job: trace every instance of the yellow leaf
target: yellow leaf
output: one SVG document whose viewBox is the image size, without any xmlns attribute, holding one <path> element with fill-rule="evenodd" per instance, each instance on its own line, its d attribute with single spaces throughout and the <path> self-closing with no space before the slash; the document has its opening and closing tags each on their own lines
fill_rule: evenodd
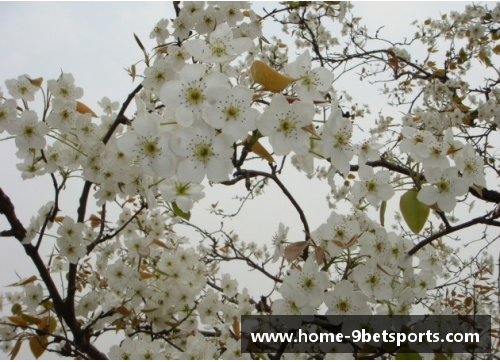
<svg viewBox="0 0 500 362">
<path fill-rule="evenodd" d="M 36 359 L 37 359 L 45 352 L 47 343 L 46 338 L 39 336 L 32 336 L 30 339 L 29 344 L 31 351 Z"/>
<path fill-rule="evenodd" d="M 319 137 L 318 132 L 317 134 L 316 129 L 313 124 L 310 124 L 310 125 L 302 127 L 302 131 L 303 130 L 315 136 Z"/>
<path fill-rule="evenodd" d="M 102 224 L 102 220 L 100 218 L 93 214 L 92 213 L 89 219 L 91 222 L 91 227 L 94 228 L 98 227 Z"/>
<path fill-rule="evenodd" d="M 424 226 L 426 222 L 430 212 L 430 207 L 420 202 L 417 198 L 418 191 L 415 189 L 411 189 L 406 192 L 400 199 L 400 209 L 403 217 L 410 230 L 416 234 L 420 232 Z"/>
<path fill-rule="evenodd" d="M 38 325 L 41 321 L 41 319 L 36 317 L 25 314 L 21 314 L 20 316 L 27 322 L 30 324 L 34 324 Z"/>
<path fill-rule="evenodd" d="M 136 73 L 136 67 L 134 63 L 131 67 L 131 73 L 132 81 L 135 81 Z"/>
<path fill-rule="evenodd" d="M 22 317 L 18 316 L 11 316 L 7 318 L 12 322 L 12 323 L 22 327 L 26 327 L 28 326 L 28 322 L 23 319 Z"/>
<path fill-rule="evenodd" d="M 271 154 L 270 154 L 257 140 L 251 148 L 251 151 L 271 163 L 274 163 L 275 161 Z M 244 143 L 246 143 L 250 142 L 252 138 L 251 136 L 248 136 Z"/>
<path fill-rule="evenodd" d="M 444 69 L 437 69 L 435 70 L 434 70 L 433 74 L 437 77 L 444 77 L 446 74 Z"/>
<path fill-rule="evenodd" d="M 50 334 L 54 333 L 54 332 L 57 327 L 57 319 L 52 317 L 46 316 L 41 319 L 41 321 L 38 325 L 38 329 L 45 332 Z"/>
<path fill-rule="evenodd" d="M 139 274 L 141 279 L 148 279 L 154 276 L 153 274 L 145 272 L 140 272 Z"/>
<path fill-rule="evenodd" d="M 287 86 L 296 81 L 296 79 L 290 78 L 281 74 L 275 70 L 267 64 L 261 61 L 257 60 L 252 63 L 251 68 L 251 72 L 254 82 L 263 86 L 265 91 L 266 90 L 277 93 L 285 89 Z"/>
<path fill-rule="evenodd" d="M 153 239 L 152 245 L 153 244 L 165 249 L 170 249 L 172 248 L 168 246 L 168 245 L 157 239 Z"/>
<path fill-rule="evenodd" d="M 241 337 L 241 331 L 240 327 L 239 318 L 235 316 L 234 318 L 233 316 L 233 330 L 236 338 L 238 341 Z"/>
<path fill-rule="evenodd" d="M 82 103 L 78 101 L 76 101 L 77 104 L 76 111 L 82 114 L 91 114 L 92 117 L 97 118 L 99 117 L 89 108 L 89 107 Z"/>
<path fill-rule="evenodd" d="M 304 241 L 306 242 L 296 242 L 289 245 L 284 249 L 284 255 L 285 259 L 289 262 L 293 261 L 300 256 L 303 251 L 304 250 L 308 247 L 309 243 L 309 241 Z"/>
<path fill-rule="evenodd" d="M 125 316 L 129 314 L 131 312 L 124 306 L 120 306 L 116 308 L 116 312 L 121 313 L 119 314 L 125 315 Z"/>
<path fill-rule="evenodd" d="M 326 262 L 325 252 L 323 248 L 319 247 L 316 247 L 315 249 L 315 253 L 316 261 L 318 265 L 325 264 Z"/>
<path fill-rule="evenodd" d="M 23 339 L 21 338 L 19 338 L 16 342 L 10 354 L 10 359 L 13 360 L 14 360 L 19 352 L 23 342 Z"/>
<path fill-rule="evenodd" d="M 149 309 L 142 309 L 141 312 L 146 313 L 150 313 L 155 311 L 159 309 L 157 308 L 153 308 Z"/>
<path fill-rule="evenodd" d="M 32 85 L 37 87 L 41 87 L 42 81 L 43 83 L 43 78 L 41 77 L 34 79 L 27 78 Z"/>
<path fill-rule="evenodd" d="M 8 286 L 8 287 L 19 286 L 23 286 L 31 283 L 37 280 L 37 277 L 34 275 L 23 281 L 9 285 Z"/>
</svg>

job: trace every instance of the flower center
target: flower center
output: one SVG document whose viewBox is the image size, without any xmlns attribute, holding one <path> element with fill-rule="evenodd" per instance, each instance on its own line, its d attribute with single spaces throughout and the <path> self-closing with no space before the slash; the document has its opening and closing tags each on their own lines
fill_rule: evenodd
<svg viewBox="0 0 500 362">
<path fill-rule="evenodd" d="M 345 231 L 343 229 L 340 229 L 336 230 L 335 236 L 340 239 L 343 239 L 346 235 Z"/>
<path fill-rule="evenodd" d="M 160 149 L 157 144 L 157 140 L 156 139 L 151 141 L 146 141 L 143 145 L 143 149 L 147 155 L 152 156 L 154 156 L 160 152 Z"/>
<path fill-rule="evenodd" d="M 289 136 L 296 128 L 296 121 L 293 120 L 288 118 L 285 118 L 280 121 L 280 124 L 277 130 L 279 132 L 281 132 L 285 134 L 285 136 Z"/>
<path fill-rule="evenodd" d="M 350 304 L 345 300 L 340 300 L 337 304 L 337 309 L 345 313 L 349 311 L 350 309 Z"/>
<path fill-rule="evenodd" d="M 444 180 L 440 180 L 436 185 L 440 193 L 446 193 L 450 191 L 450 185 L 448 181 Z"/>
<path fill-rule="evenodd" d="M 190 185 L 188 184 L 183 184 L 177 183 L 176 186 L 176 192 L 177 196 L 181 196 L 188 195 L 188 191 L 190 187 Z"/>
<path fill-rule="evenodd" d="M 157 81 L 163 81 L 165 80 L 164 73 L 160 71 L 156 73 L 154 77 L 156 80 Z"/>
<path fill-rule="evenodd" d="M 205 164 L 209 161 L 211 157 L 215 155 L 213 151 L 212 150 L 211 144 L 199 143 L 201 144 L 196 145 L 194 156 L 196 158 L 201 162 Z"/>
<path fill-rule="evenodd" d="M 365 184 L 365 186 L 368 192 L 376 192 L 377 190 L 377 186 L 376 182 L 372 181 L 367 181 Z"/>
<path fill-rule="evenodd" d="M 471 173 L 473 173 L 475 171 L 476 167 L 475 163 L 472 161 L 465 163 L 464 172 Z"/>
<path fill-rule="evenodd" d="M 294 313 L 298 314 L 300 313 L 300 309 L 297 305 L 294 300 L 290 299 L 289 299 L 287 304 L 288 304 L 289 309 Z"/>
<path fill-rule="evenodd" d="M 335 147 L 338 148 L 343 146 L 347 144 L 350 138 L 350 136 L 346 134 L 340 133 L 338 134 L 336 134 L 334 138 L 335 138 L 337 142 L 336 141 Z"/>
<path fill-rule="evenodd" d="M 375 275 L 371 275 L 368 279 L 367 281 L 369 285 L 370 284 L 373 288 L 373 286 L 377 286 L 379 283 L 379 278 Z"/>
<path fill-rule="evenodd" d="M 23 131 L 23 135 L 27 137 L 31 137 L 35 134 L 35 130 L 33 126 L 26 126 Z"/>
<path fill-rule="evenodd" d="M 187 93 L 186 100 L 192 104 L 196 105 L 205 100 L 205 97 L 201 90 L 197 88 L 189 88 L 187 91 Z"/>
<path fill-rule="evenodd" d="M 314 287 L 314 283 L 313 279 L 309 278 L 305 279 L 302 285 L 303 285 L 304 289 L 312 289 Z"/>
<path fill-rule="evenodd" d="M 218 57 L 221 57 L 227 54 L 225 45 L 223 43 L 221 40 L 217 39 L 211 46 L 212 54 Z"/>
<path fill-rule="evenodd" d="M 60 95 L 63 95 L 61 96 L 65 97 L 69 95 L 69 90 L 67 88 L 61 87 L 59 91 Z"/>
<path fill-rule="evenodd" d="M 226 116 L 226 121 L 239 119 L 238 118 L 239 114 L 239 109 L 233 106 L 228 106 L 230 107 L 225 108 L 223 112 Z"/>
</svg>

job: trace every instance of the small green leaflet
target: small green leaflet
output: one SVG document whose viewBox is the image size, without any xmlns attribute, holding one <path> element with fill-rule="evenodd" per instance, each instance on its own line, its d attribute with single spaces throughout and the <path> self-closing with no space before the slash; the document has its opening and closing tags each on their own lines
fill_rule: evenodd
<svg viewBox="0 0 500 362">
<path fill-rule="evenodd" d="M 420 233 L 424 226 L 428 218 L 430 211 L 430 207 L 420 202 L 417 198 L 418 191 L 415 189 L 411 189 L 406 192 L 400 199 L 400 209 L 404 219 L 410 230 L 416 234 Z"/>
<path fill-rule="evenodd" d="M 415 351 L 411 349 L 405 348 L 404 348 L 399 351 L 401 352 L 396 353 L 396 360 L 422 360 L 423 358 Z"/>
<path fill-rule="evenodd" d="M 175 215 L 180 217 L 184 219 L 189 221 L 191 216 L 191 214 L 190 212 L 186 213 L 179 208 L 175 202 L 172 202 L 171 205 L 172 205 L 172 209 Z"/>
</svg>

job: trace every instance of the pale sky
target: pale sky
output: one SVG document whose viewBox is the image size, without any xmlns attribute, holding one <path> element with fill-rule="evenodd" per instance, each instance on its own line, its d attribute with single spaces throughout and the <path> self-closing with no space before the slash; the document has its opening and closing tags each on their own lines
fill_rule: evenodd
<svg viewBox="0 0 500 362">
<path fill-rule="evenodd" d="M 57 2 L 53 3 L 37 2 L 0 2 L 0 50 L 0 87 L 8 97 L 3 81 L 26 73 L 33 78 L 42 77 L 46 80 L 57 78 L 62 70 L 73 74 L 77 84 L 86 92 L 81 100 L 99 114 L 101 108 L 96 104 L 104 95 L 121 103 L 135 86 L 124 70 L 142 57 L 142 53 L 132 37 L 135 32 L 149 50 L 157 43 L 149 38 L 149 34 L 157 21 L 164 17 L 173 19 L 174 13 L 172 4 L 168 2 Z M 384 26 L 380 36 L 401 41 L 403 36 L 411 36 L 414 31 L 408 24 L 417 19 L 422 21 L 431 16 L 435 18 L 452 10 L 461 10 L 469 3 L 461 2 L 364 2 L 354 3 L 353 12 L 362 18 L 371 30 Z M 15 157 L 13 142 L 0 142 L 2 170 L 0 186 L 13 200 L 19 217 L 26 226 L 42 204 L 50 200 L 53 195 L 49 177 L 23 181 L 14 166 L 19 162 Z M 302 238 L 302 230 L 295 212 L 287 205 L 276 209 L 276 203 L 285 198 L 281 195 L 276 195 L 276 189 L 269 189 L 257 204 L 250 205 L 238 228 L 248 241 L 265 242 L 276 232 L 280 221 L 291 220 L 291 241 Z M 17 240 L 4 238 L 0 255 L 0 292 L 6 285 L 17 281 L 16 273 L 25 278 L 35 273 Z M 291 186 L 292 192 L 300 193 L 298 202 L 303 204 L 313 230 L 327 219 L 329 214 L 324 198 L 327 187 L 315 183 L 312 188 L 304 176 Z M 207 198 L 204 207 L 223 198 L 224 188 L 220 187 L 207 188 Z M 77 209 L 71 196 L 62 201 L 63 214 L 75 217 Z M 4 218 L 0 216 L 0 231 L 8 228 Z M 260 5 L 272 10 L 272 4 L 255 4 L 255 10 Z M 247 222 L 258 217 L 258 232 L 254 222 Z M 77 198 L 79 188 L 70 188 Z M 244 192 L 243 184 L 234 189 Z M 9 307 L 4 309 L 3 314 L 11 312 Z M 317 187 L 322 187 L 323 193 L 319 193 Z M 306 186 L 310 192 L 303 193 Z"/>
</svg>

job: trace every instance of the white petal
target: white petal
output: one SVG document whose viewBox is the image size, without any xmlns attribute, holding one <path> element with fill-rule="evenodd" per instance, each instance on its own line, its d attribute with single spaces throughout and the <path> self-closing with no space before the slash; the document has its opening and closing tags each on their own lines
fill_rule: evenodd
<svg viewBox="0 0 500 362">
<path fill-rule="evenodd" d="M 207 55 L 209 54 L 209 48 L 204 40 L 198 39 L 193 39 L 184 43 L 185 48 L 190 55 L 197 59 L 202 59 Z"/>
<path fill-rule="evenodd" d="M 417 199 L 421 202 L 429 206 L 435 204 L 439 197 L 439 193 L 437 189 L 435 187 L 426 185 L 422 187 L 422 188 L 417 195 Z"/>
<path fill-rule="evenodd" d="M 177 174 L 179 181 L 183 183 L 187 183 L 192 182 L 201 183 L 204 178 L 205 174 L 205 167 L 202 163 L 189 159 L 185 159 L 179 162 L 177 170 Z"/>
<path fill-rule="evenodd" d="M 212 158 L 208 163 L 206 171 L 207 171 L 207 175 L 208 179 L 212 182 L 220 182 L 229 180 L 229 175 L 232 170 L 232 164 L 230 160 L 221 160 L 216 158 Z"/>
<path fill-rule="evenodd" d="M 135 156 L 137 151 L 138 138 L 136 133 L 132 131 L 127 131 L 124 135 L 117 139 L 117 142 L 118 148 L 128 156 Z"/>
<path fill-rule="evenodd" d="M 163 155 L 159 157 L 156 157 L 153 161 L 151 166 L 154 172 L 159 176 L 164 178 L 173 176 L 175 172 L 176 158 L 172 155 Z"/>
<path fill-rule="evenodd" d="M 196 117 L 193 110 L 189 108 L 184 105 L 180 105 L 182 106 L 177 107 L 175 115 L 176 120 L 178 124 L 184 127 L 190 127 L 194 122 Z"/>
</svg>

